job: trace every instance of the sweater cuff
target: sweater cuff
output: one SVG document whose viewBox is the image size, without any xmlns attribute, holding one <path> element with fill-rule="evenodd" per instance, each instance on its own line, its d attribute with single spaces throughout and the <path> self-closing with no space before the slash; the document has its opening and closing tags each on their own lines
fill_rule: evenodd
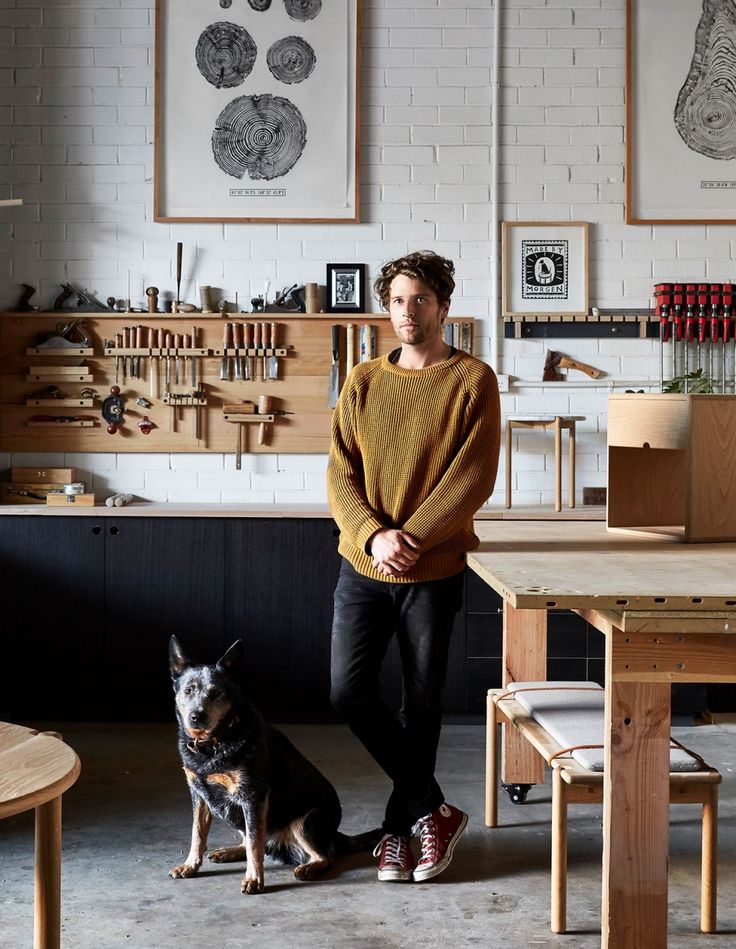
<svg viewBox="0 0 736 949">
<path fill-rule="evenodd" d="M 372 536 L 378 531 L 383 529 L 384 525 L 376 519 L 371 518 L 364 523 L 358 532 L 356 540 L 359 548 L 367 554 L 371 553 L 367 549 L 367 545 Z"/>
</svg>

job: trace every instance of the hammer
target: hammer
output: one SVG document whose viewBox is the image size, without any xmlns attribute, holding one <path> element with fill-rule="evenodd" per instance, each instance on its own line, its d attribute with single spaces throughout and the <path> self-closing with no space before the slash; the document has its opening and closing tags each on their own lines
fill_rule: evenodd
<svg viewBox="0 0 736 949">
<path fill-rule="evenodd" d="M 566 377 L 558 372 L 558 368 L 573 369 L 581 371 L 585 373 L 593 379 L 597 379 L 602 375 L 602 371 L 581 362 L 574 360 L 564 354 L 548 349 L 543 372 L 543 381 L 563 381 Z"/>
</svg>

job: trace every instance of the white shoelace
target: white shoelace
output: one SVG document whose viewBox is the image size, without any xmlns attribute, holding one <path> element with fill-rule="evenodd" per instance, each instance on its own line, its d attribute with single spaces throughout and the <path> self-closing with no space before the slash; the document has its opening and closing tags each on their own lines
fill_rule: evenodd
<svg viewBox="0 0 736 949">
<path fill-rule="evenodd" d="M 398 863 L 403 865 L 405 861 L 407 844 L 405 838 L 394 835 L 385 835 L 379 843 L 374 851 L 374 855 L 378 857 L 385 842 L 386 860 Z"/>
</svg>

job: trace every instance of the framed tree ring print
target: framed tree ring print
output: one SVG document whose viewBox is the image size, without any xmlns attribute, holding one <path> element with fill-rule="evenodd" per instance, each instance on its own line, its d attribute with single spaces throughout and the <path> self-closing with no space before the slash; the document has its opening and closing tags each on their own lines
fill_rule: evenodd
<svg viewBox="0 0 736 949">
<path fill-rule="evenodd" d="M 200 0 L 156 0 L 156 40 L 154 215 L 155 221 L 252 222 L 354 222 L 359 219 L 358 140 L 358 103 L 360 0 L 245 0 L 204 3 Z"/>
</svg>

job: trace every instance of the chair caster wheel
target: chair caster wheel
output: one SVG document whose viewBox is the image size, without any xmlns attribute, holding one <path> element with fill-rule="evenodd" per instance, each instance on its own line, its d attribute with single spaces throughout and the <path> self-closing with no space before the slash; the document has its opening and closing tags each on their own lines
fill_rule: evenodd
<svg viewBox="0 0 736 949">
<path fill-rule="evenodd" d="M 512 803 L 519 805 L 525 803 L 527 798 L 527 795 L 532 786 L 531 784 L 502 784 L 502 788 L 507 792 Z"/>
</svg>

